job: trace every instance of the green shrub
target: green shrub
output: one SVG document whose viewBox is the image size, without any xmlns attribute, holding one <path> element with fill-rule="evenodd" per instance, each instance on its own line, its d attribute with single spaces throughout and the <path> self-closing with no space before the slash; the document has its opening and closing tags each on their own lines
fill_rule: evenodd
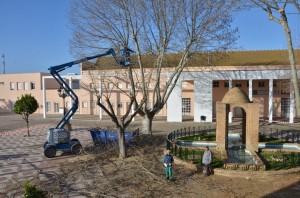
<svg viewBox="0 0 300 198">
<path fill-rule="evenodd" d="M 24 197 L 27 198 L 46 198 L 46 194 L 47 194 L 46 192 L 39 189 L 33 184 L 30 183 L 30 181 L 26 181 L 25 183 L 24 181 L 24 189 L 25 189 L 24 193 Z"/>
</svg>

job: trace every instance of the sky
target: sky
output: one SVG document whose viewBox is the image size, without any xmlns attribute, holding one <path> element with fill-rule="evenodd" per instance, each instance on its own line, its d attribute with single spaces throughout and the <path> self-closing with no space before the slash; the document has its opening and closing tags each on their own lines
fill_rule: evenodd
<svg viewBox="0 0 300 198">
<path fill-rule="evenodd" d="M 2 56 L 4 53 L 5 59 L 5 73 L 12 73 L 48 72 L 49 67 L 69 62 L 74 60 L 69 45 L 71 37 L 71 30 L 69 27 L 69 8 L 72 0 L 0 0 L 0 74 L 3 74 L 3 60 Z M 281 26 L 273 21 L 269 20 L 265 12 L 259 9 L 254 9 L 249 11 L 245 11 L 235 14 L 235 19 L 233 25 L 239 29 L 239 38 L 237 41 L 237 49 L 242 50 L 268 50 L 287 49 L 284 32 Z M 290 26 L 293 34 L 295 47 L 300 48 L 300 14 L 288 14 Z M 75 66 L 65 72 L 67 73 L 79 73 L 79 66 Z"/>
</svg>

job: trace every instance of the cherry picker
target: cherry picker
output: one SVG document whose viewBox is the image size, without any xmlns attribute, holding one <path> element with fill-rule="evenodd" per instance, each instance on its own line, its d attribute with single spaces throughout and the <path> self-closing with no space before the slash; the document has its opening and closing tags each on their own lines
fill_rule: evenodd
<svg viewBox="0 0 300 198">
<path fill-rule="evenodd" d="M 58 83 L 63 90 L 70 96 L 73 102 L 72 106 L 69 110 L 60 121 L 55 128 L 50 128 L 47 133 L 47 140 L 44 145 L 44 155 L 49 158 L 55 157 L 57 151 L 70 151 L 74 154 L 80 154 L 82 151 L 82 147 L 78 139 L 70 139 L 70 131 L 64 129 L 64 127 L 75 113 L 78 108 L 78 97 L 65 81 L 59 74 L 61 72 L 68 68 L 72 67 L 74 65 L 93 59 L 111 55 L 114 59 L 118 66 L 123 67 L 128 67 L 133 64 L 130 61 L 130 52 L 134 52 L 128 48 L 124 48 L 122 51 L 122 55 L 121 60 L 119 60 L 114 50 L 110 49 L 104 53 L 74 61 L 59 65 L 50 67 L 50 73 Z"/>
</svg>

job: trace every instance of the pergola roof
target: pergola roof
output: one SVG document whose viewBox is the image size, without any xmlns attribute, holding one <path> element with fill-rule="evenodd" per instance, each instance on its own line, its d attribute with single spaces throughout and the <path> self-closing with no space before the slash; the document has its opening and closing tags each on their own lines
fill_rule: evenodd
<svg viewBox="0 0 300 198">
<path fill-rule="evenodd" d="M 191 60 L 188 62 L 187 67 L 227 66 L 252 66 L 285 65 L 288 69 L 290 64 L 288 54 L 288 50 L 259 50 L 257 51 L 239 51 L 217 52 L 204 52 L 193 54 Z M 102 57 L 94 63 L 86 62 L 82 64 L 82 70 L 93 70 L 97 69 L 104 70 L 116 69 L 120 69 L 123 67 L 118 67 L 113 58 L 109 57 Z M 167 67 L 171 68 L 176 66 L 181 58 L 181 54 L 167 54 L 165 58 L 163 63 L 163 67 Z M 156 57 L 153 55 L 142 55 L 142 61 L 146 69 L 147 68 L 151 68 L 155 65 L 156 61 Z M 300 65 L 300 49 L 295 49 L 296 64 Z M 131 58 L 133 62 L 137 62 L 135 59 L 134 54 Z M 132 65 L 133 68 L 137 67 L 137 65 Z"/>
</svg>

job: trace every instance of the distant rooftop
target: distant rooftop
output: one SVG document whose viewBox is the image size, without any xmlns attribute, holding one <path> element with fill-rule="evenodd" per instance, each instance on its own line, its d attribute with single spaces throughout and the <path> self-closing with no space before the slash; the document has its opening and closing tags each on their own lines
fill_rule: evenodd
<svg viewBox="0 0 300 198">
<path fill-rule="evenodd" d="M 188 62 L 187 66 L 190 67 L 220 66 L 250 66 L 283 65 L 290 65 L 288 54 L 288 50 L 257 50 L 253 51 L 238 51 L 218 52 L 214 52 L 200 53 L 193 55 L 192 59 Z M 101 69 L 118 69 L 117 65 L 112 58 L 108 57 L 104 57 L 97 60 L 95 64 L 88 62 L 82 64 L 82 70 L 86 70 Z M 180 54 L 167 54 L 164 63 L 164 67 L 174 67 L 178 63 L 180 58 Z M 152 55 L 143 55 L 142 60 L 146 67 L 150 68 L 154 65 L 155 61 L 155 57 Z M 299 65 L 300 63 L 300 49 L 295 50 L 296 63 Z M 136 62 L 134 55 L 132 58 L 133 62 Z M 136 65 L 132 67 L 137 67 Z"/>
</svg>

